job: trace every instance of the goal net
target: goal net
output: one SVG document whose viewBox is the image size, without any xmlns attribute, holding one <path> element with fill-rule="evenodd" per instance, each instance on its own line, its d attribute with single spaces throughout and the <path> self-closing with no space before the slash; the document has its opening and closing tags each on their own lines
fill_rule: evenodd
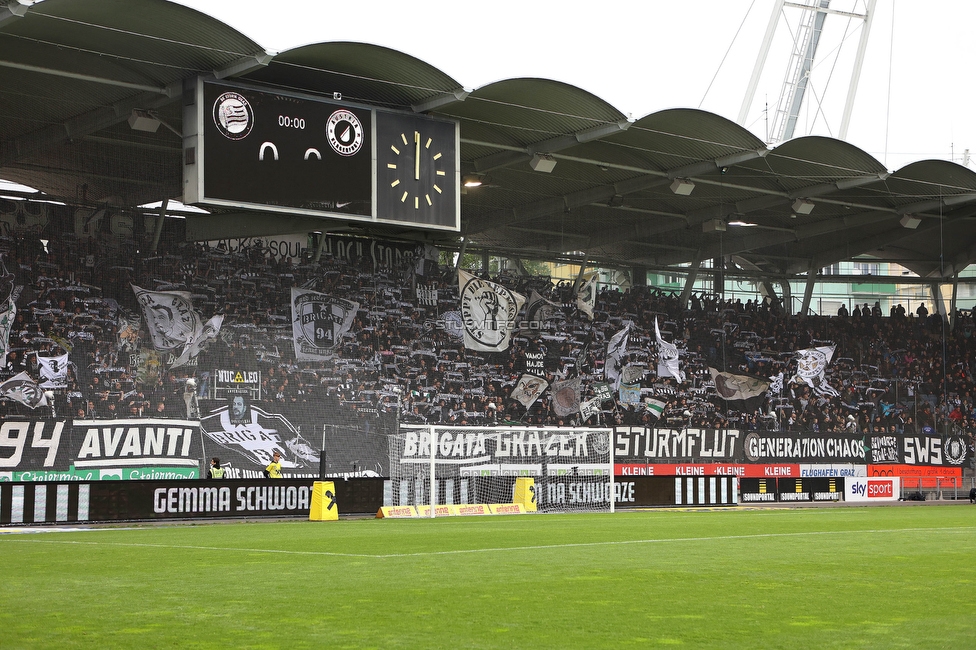
<svg viewBox="0 0 976 650">
<path fill-rule="evenodd" d="M 398 433 L 390 436 L 390 466 L 391 490 L 387 497 L 390 506 L 423 505 L 509 504 L 526 496 L 523 488 L 528 487 L 533 507 L 541 512 L 584 511 L 613 511 L 614 480 L 611 428 L 489 427 L 411 425 L 401 425 Z"/>
</svg>

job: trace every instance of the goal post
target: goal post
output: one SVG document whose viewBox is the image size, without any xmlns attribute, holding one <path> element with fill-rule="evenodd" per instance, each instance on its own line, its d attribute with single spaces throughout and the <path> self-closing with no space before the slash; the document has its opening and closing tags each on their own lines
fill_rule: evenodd
<svg viewBox="0 0 976 650">
<path fill-rule="evenodd" d="M 529 509 L 544 512 L 613 512 L 615 495 L 612 432 L 609 428 L 572 428 L 509 426 L 492 427 L 401 424 L 398 433 L 390 436 L 390 506 L 429 506 L 430 517 L 434 516 L 437 505 L 513 504 L 517 493 L 532 500 Z"/>
</svg>

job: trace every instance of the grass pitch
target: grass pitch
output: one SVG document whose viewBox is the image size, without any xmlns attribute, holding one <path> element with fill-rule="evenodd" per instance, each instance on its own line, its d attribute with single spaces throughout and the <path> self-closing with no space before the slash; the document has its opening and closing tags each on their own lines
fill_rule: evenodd
<svg viewBox="0 0 976 650">
<path fill-rule="evenodd" d="M 698 648 L 976 648 L 976 507 L 946 506 L 687 511 L 665 510 L 594 515 L 547 515 L 416 520 L 297 521 L 105 528 L 74 532 L 0 534 L 0 648 L 77 647 L 110 648 L 218 647 L 245 648 L 579 648 L 680 646 Z"/>
</svg>

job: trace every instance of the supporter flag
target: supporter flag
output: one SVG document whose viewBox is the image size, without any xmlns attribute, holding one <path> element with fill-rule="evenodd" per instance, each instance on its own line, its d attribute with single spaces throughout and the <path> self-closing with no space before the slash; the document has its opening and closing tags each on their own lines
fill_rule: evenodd
<svg viewBox="0 0 976 650">
<path fill-rule="evenodd" d="M 647 371 L 645 364 L 627 364 L 621 371 L 620 382 L 628 384 L 639 382 L 643 378 Z"/>
<path fill-rule="evenodd" d="M 162 351 L 172 351 L 184 346 L 195 338 L 202 327 L 202 320 L 192 305 L 190 293 L 179 291 L 150 291 L 131 285 L 137 300 L 141 306 L 154 349 Z"/>
<path fill-rule="evenodd" d="M 622 366 L 622 359 L 626 353 L 629 337 L 630 328 L 631 324 L 629 322 L 625 327 L 614 335 L 608 343 L 605 358 L 604 371 L 605 379 L 612 384 L 615 389 L 619 385 Z"/>
<path fill-rule="evenodd" d="M 293 338 L 296 361 L 312 361 L 331 358 L 341 343 L 342 336 L 350 330 L 359 308 L 359 303 L 308 290 L 291 288 Z"/>
<path fill-rule="evenodd" d="M 607 401 L 612 399 L 612 391 L 608 383 L 597 382 L 599 383 L 593 383 L 591 387 L 593 389 L 595 397 L 602 402 Z"/>
<path fill-rule="evenodd" d="M 503 351 L 508 349 L 516 321 L 516 317 L 525 301 L 525 297 L 508 289 L 502 285 L 487 280 L 483 280 L 459 269 L 458 277 L 464 344 L 466 348 L 478 351 Z"/>
<path fill-rule="evenodd" d="M 117 330 L 118 336 L 118 349 L 121 353 L 136 349 L 138 338 L 138 333 L 141 327 L 142 321 L 141 317 L 136 314 L 131 314 L 121 313 L 118 318 Z"/>
<path fill-rule="evenodd" d="M 784 373 L 782 372 L 770 377 L 771 383 L 769 387 L 769 393 L 772 395 L 778 395 L 782 394 L 784 387 Z"/>
<path fill-rule="evenodd" d="M 206 344 L 217 336 L 223 321 L 223 315 L 218 315 L 205 322 L 193 306 L 190 293 L 178 291 L 148 291 L 132 285 L 138 301 L 142 307 L 145 319 L 155 350 L 171 352 L 171 367 L 177 367 L 185 364 L 191 359 L 196 357 Z M 182 350 L 176 354 L 182 345 Z"/>
<path fill-rule="evenodd" d="M 748 400 L 755 397 L 763 396 L 769 387 L 770 382 L 755 377 L 719 371 L 715 368 L 709 366 L 709 371 L 715 384 L 716 393 L 723 399 L 727 401 L 742 400 Z"/>
<path fill-rule="evenodd" d="M 430 286 L 417 284 L 416 291 L 417 303 L 419 306 L 430 307 L 436 307 L 438 303 L 438 291 L 435 284 Z"/>
<path fill-rule="evenodd" d="M 658 376 L 670 376 L 675 378 L 682 382 L 685 380 L 684 374 L 679 368 L 679 357 L 677 348 L 675 344 L 664 340 L 661 335 L 657 319 L 655 316 L 655 334 L 659 352 L 658 371 Z"/>
<path fill-rule="evenodd" d="M 580 404 L 580 412 L 583 420 L 586 420 L 594 415 L 599 415 L 600 411 L 600 399 L 595 397 Z"/>
<path fill-rule="evenodd" d="M 38 355 L 36 356 L 39 368 L 39 373 L 41 381 L 40 386 L 44 388 L 63 388 L 67 387 L 68 354 L 58 355 L 60 356 L 46 357 Z"/>
<path fill-rule="evenodd" d="M 661 417 L 667 405 L 667 403 L 663 401 L 651 398 L 647 398 L 645 401 L 646 410 L 652 415 L 657 418 Z"/>
<path fill-rule="evenodd" d="M 551 389 L 551 400 L 553 410 L 557 416 L 564 417 L 572 415 L 580 411 L 580 377 L 570 379 L 553 383 Z"/>
<path fill-rule="evenodd" d="M 576 302 L 577 308 L 588 316 L 592 321 L 596 300 L 598 273 L 593 273 L 586 278 L 581 285 L 577 293 Z"/>
<path fill-rule="evenodd" d="M 27 406 L 32 409 L 42 406 L 47 406 L 48 402 L 43 390 L 26 372 L 22 372 L 0 384 L 0 397 L 18 402 Z"/>
<path fill-rule="evenodd" d="M 623 404 L 635 405 L 640 403 L 640 388 L 639 384 L 630 384 L 622 382 L 619 387 L 619 402 Z"/>
<path fill-rule="evenodd" d="M 4 364 L 6 361 L 6 357 L 9 351 L 9 335 L 15 319 L 16 313 L 16 308 L 15 303 L 12 297 L 8 297 L 0 312 L 0 350 L 2 350 Z"/>
<path fill-rule="evenodd" d="M 538 337 L 548 326 L 549 322 L 558 309 L 558 305 L 544 298 L 534 288 L 527 303 L 520 333 L 528 337 L 533 338 Z"/>
<path fill-rule="evenodd" d="M 790 382 L 802 381 L 812 388 L 817 395 L 833 397 L 840 395 L 826 380 L 825 375 L 826 368 L 832 359 L 836 346 L 823 346 L 800 350 L 795 353 L 797 357 L 797 367 L 796 374 L 791 378 Z"/>
<path fill-rule="evenodd" d="M 14 287 L 14 275 L 8 272 L 2 255 L 0 257 L 0 351 L 3 355 L 0 367 L 6 367 L 6 357 L 9 352 L 9 336 L 14 323 L 17 311 Z"/>
<path fill-rule="evenodd" d="M 204 324 L 198 335 L 188 342 L 180 356 L 170 365 L 174 368 L 181 366 L 197 356 L 205 347 L 208 342 L 215 339 L 218 335 L 223 322 L 224 315 L 216 315 Z"/>
<path fill-rule="evenodd" d="M 533 404 L 549 385 L 546 379 L 530 374 L 523 374 L 517 382 L 510 395 L 512 399 L 519 402 L 527 409 Z"/>
</svg>

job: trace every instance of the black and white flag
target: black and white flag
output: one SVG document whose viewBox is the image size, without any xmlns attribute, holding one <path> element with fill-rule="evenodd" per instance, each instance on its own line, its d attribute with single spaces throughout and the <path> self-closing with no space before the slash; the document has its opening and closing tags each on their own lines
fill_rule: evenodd
<svg viewBox="0 0 976 650">
<path fill-rule="evenodd" d="M 40 406 L 47 406 L 48 402 L 43 390 L 26 372 L 22 372 L 0 384 L 0 397 L 15 401 L 34 409 Z"/>
<path fill-rule="evenodd" d="M 833 397 L 840 395 L 825 379 L 825 371 L 833 356 L 836 346 L 821 346 L 796 351 L 797 363 L 796 374 L 791 378 L 790 383 L 799 381 L 805 383 L 812 388 L 817 395 Z"/>
<path fill-rule="evenodd" d="M 44 388 L 63 388 L 67 387 L 68 362 L 68 354 L 64 354 L 59 356 L 47 357 L 37 355 L 38 368 L 41 381 L 40 386 Z"/>
<path fill-rule="evenodd" d="M 715 384 L 716 393 L 723 399 L 727 401 L 746 400 L 764 395 L 770 386 L 770 382 L 755 377 L 720 371 L 712 367 L 708 367 L 709 372 Z"/>
<path fill-rule="evenodd" d="M 675 344 L 664 340 L 661 335 L 657 319 L 655 316 L 655 334 L 659 352 L 658 371 L 658 376 L 671 376 L 681 382 L 685 379 L 684 374 L 679 368 L 679 355 L 678 350 Z"/>
<path fill-rule="evenodd" d="M 626 353 L 628 343 L 630 330 L 629 322 L 625 327 L 614 335 L 608 343 L 605 358 L 604 371 L 605 379 L 612 384 L 613 388 L 617 388 L 619 386 L 622 369 L 622 360 Z"/>
<path fill-rule="evenodd" d="M 171 367 L 175 368 L 184 365 L 197 356 L 205 347 L 208 342 L 215 339 L 218 335 L 224 319 L 224 315 L 216 315 L 208 321 L 204 323 L 200 331 L 192 340 L 188 342 L 180 356 L 173 361 Z"/>
<path fill-rule="evenodd" d="M 144 317 L 154 348 L 160 351 L 171 351 L 181 348 L 193 340 L 202 327 L 201 318 L 193 307 L 190 293 L 182 291 L 150 291 L 131 285 L 137 300 L 142 308 Z"/>
<path fill-rule="evenodd" d="M 562 417 L 570 416 L 580 411 L 580 378 L 576 377 L 568 380 L 554 382 L 551 387 L 551 400 L 553 410 L 557 416 Z"/>
<path fill-rule="evenodd" d="M 519 402 L 527 409 L 533 404 L 549 385 L 548 381 L 544 378 L 529 374 L 523 374 L 517 382 L 510 395 L 512 399 Z"/>
<path fill-rule="evenodd" d="M 436 287 L 417 284 L 416 291 L 417 303 L 419 306 L 432 307 L 436 307 L 438 303 L 438 291 Z"/>
<path fill-rule="evenodd" d="M 196 357 L 209 340 L 216 338 L 223 321 L 223 315 L 218 315 L 205 322 L 192 304 L 190 293 L 181 291 L 151 291 L 132 285 L 133 290 L 140 305 L 155 349 L 159 351 L 170 351 L 174 359 L 170 367 L 177 367 L 185 364 L 191 359 Z"/>
<path fill-rule="evenodd" d="M 536 290 L 532 289 L 525 311 L 520 333 L 530 338 L 535 338 L 551 327 L 550 322 L 558 312 L 559 306 L 540 295 Z"/>
<path fill-rule="evenodd" d="M 592 320 L 596 301 L 598 273 L 593 273 L 585 279 L 579 288 L 576 299 L 576 304 L 579 311 L 585 314 Z"/>
<path fill-rule="evenodd" d="M 580 404 L 580 410 L 581 416 L 584 421 L 593 416 L 594 415 L 599 415 L 601 408 L 600 399 L 595 397 Z"/>
<path fill-rule="evenodd" d="M 5 362 L 9 346 L 9 336 L 16 317 L 16 307 L 13 299 L 8 297 L 0 307 L 0 351 L 3 356 Z"/>
<path fill-rule="evenodd" d="M 296 361 L 311 361 L 331 358 L 341 343 L 342 336 L 350 330 L 359 308 L 358 302 L 349 301 L 310 290 L 291 288 L 293 335 Z"/>
<path fill-rule="evenodd" d="M 516 317 L 526 298 L 501 285 L 487 280 L 483 280 L 460 269 L 458 273 L 459 290 L 464 342 L 466 348 L 479 351 L 503 351 L 508 349 L 516 323 Z"/>
</svg>

